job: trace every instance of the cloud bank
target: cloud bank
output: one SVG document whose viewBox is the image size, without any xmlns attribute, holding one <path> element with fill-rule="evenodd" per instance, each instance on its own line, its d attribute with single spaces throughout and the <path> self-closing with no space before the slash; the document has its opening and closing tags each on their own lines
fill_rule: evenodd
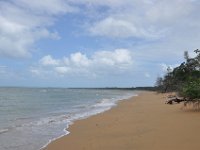
<svg viewBox="0 0 200 150">
<path fill-rule="evenodd" d="M 73 53 L 69 56 L 68 57 L 66 56 L 62 58 L 58 59 L 53 58 L 51 55 L 47 55 L 40 59 L 37 66 L 31 67 L 30 72 L 36 75 L 40 75 L 51 74 L 64 76 L 73 75 L 81 76 L 96 77 L 100 75 L 111 74 L 118 74 L 126 72 L 133 68 L 134 63 L 133 60 L 133 56 L 130 50 L 124 49 L 115 49 L 117 50 L 109 51 L 101 51 L 95 52 L 92 56 L 88 56 L 85 54 L 79 52 Z"/>
<path fill-rule="evenodd" d="M 49 27 L 55 25 L 57 17 L 70 13 L 75 16 L 78 15 L 84 15 L 85 19 L 80 24 L 82 30 L 84 29 L 87 35 L 97 37 L 101 37 L 117 39 L 125 39 L 130 38 L 151 41 L 167 41 L 172 47 L 176 44 L 184 43 L 189 39 L 194 39 L 194 34 L 199 40 L 200 36 L 195 33 L 200 32 L 200 16 L 198 15 L 200 3 L 196 0 L 175 0 L 171 2 L 167 0 L 123 0 L 125 1 L 117 0 L 75 0 L 77 1 L 69 0 L 45 0 L 41 1 L 37 0 L 36 1 L 22 0 L 2 0 L 0 3 L 0 56 L 13 57 L 25 57 L 30 56 L 36 47 L 35 46 L 36 42 L 42 39 L 47 38 L 60 39 L 59 33 L 50 31 Z M 184 47 L 189 48 L 193 43 L 194 47 L 197 45 L 197 40 L 190 40 L 193 42 Z"/>
<path fill-rule="evenodd" d="M 9 80 L 18 74 L 19 77 L 32 81 L 32 75 L 36 76 L 35 80 L 42 79 L 38 77 L 53 77 L 49 80 L 60 79 L 59 77 L 78 76 L 93 78 L 101 76 L 111 79 L 115 74 L 118 82 L 127 79 L 127 83 L 133 78 L 139 82 L 143 82 L 144 77 L 151 79 L 151 83 L 157 75 L 169 66 L 174 66 L 165 64 L 179 64 L 183 59 L 183 51 L 187 50 L 191 50 L 199 48 L 200 32 L 200 18 L 199 11 L 200 1 L 196 0 L 174 0 L 172 1 L 164 0 L 70 0 L 0 0 L 0 56 L 1 60 L 0 75 L 3 82 L 2 76 Z M 51 40 L 58 40 L 56 44 L 49 42 Z M 73 51 L 73 49 L 83 49 L 81 52 Z M 49 39 L 42 44 L 43 39 Z M 7 75 L 11 72 L 10 79 Z M 106 51 L 98 51 L 103 48 Z M 87 52 L 93 52 L 89 55 Z"/>
<path fill-rule="evenodd" d="M 51 38 L 56 39 L 60 37 L 56 32 L 52 32 L 47 28 L 52 25 L 53 25 L 57 16 L 62 15 L 66 13 L 75 11 L 75 9 L 67 4 L 64 0 L 44 0 L 40 1 L 38 0 L 34 1 L 24 0 L 11 0 L 7 1 L 4 0 L 0 1 L 0 23 L 1 21 L 0 28 L 0 56 L 13 57 L 25 57 L 30 56 L 34 48 L 34 44 L 39 40 L 45 38 Z"/>
</svg>

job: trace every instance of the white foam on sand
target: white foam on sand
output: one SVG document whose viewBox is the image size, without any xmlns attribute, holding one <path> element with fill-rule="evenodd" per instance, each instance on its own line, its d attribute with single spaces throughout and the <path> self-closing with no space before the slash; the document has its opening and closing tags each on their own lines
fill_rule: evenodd
<svg viewBox="0 0 200 150">
<path fill-rule="evenodd" d="M 41 150 L 43 149 L 52 142 L 69 134 L 71 133 L 68 131 L 67 130 L 71 124 L 72 125 L 76 120 L 80 120 L 85 119 L 91 116 L 96 115 L 100 113 L 102 113 L 109 110 L 113 107 L 117 105 L 117 102 L 123 100 L 128 99 L 134 96 L 139 96 L 136 94 L 133 95 L 130 95 L 122 97 L 118 99 L 114 98 L 110 99 L 103 99 L 101 100 L 97 103 L 93 105 L 89 106 L 88 107 L 87 111 L 79 112 L 81 113 L 76 113 L 68 117 L 67 120 L 68 124 L 67 124 L 65 129 L 63 130 L 64 134 L 63 134 L 58 137 L 54 138 L 50 140 L 42 147 L 39 149 Z"/>
</svg>

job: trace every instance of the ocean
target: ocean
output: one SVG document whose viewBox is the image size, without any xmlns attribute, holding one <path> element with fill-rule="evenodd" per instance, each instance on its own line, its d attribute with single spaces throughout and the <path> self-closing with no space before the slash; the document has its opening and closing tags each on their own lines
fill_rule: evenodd
<svg viewBox="0 0 200 150">
<path fill-rule="evenodd" d="M 135 91 L 131 90 L 93 89 L 79 89 L 57 88 L 5 88 L 1 87 L 0 90 L 0 150 L 39 150 L 53 140 L 69 133 L 66 129 L 76 120 L 82 119 L 106 111 L 115 106 L 118 101 L 124 99 L 137 95 Z"/>
</svg>

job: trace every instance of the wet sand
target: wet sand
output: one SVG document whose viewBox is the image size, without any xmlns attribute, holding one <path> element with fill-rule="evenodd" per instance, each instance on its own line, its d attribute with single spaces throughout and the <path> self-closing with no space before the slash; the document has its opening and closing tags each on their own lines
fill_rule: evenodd
<svg viewBox="0 0 200 150">
<path fill-rule="evenodd" d="M 183 105 L 182 104 L 170 105 L 165 104 L 166 99 L 166 95 L 154 93 L 155 92 L 141 92 L 139 95 L 128 100 L 121 101 L 117 106 L 110 110 L 101 114 L 82 120 L 77 121 L 69 127 L 70 134 L 54 141 L 47 146 L 44 150 L 200 150 L 200 112 L 185 108 L 181 109 Z"/>
</svg>

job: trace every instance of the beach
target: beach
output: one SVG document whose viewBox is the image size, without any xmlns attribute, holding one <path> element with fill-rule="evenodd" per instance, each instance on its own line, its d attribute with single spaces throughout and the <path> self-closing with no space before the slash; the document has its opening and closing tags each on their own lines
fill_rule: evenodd
<svg viewBox="0 0 200 150">
<path fill-rule="evenodd" d="M 124 100 L 119 102 L 117 106 L 106 112 L 81 120 L 76 121 L 68 128 L 69 134 L 52 142 L 44 149 L 47 150 L 113 150 L 186 150 L 190 149 L 194 150 L 198 150 L 200 145 L 199 141 L 200 135 L 199 126 L 200 128 L 200 120 L 199 118 L 200 112 L 187 108 L 183 108 L 183 104 L 169 105 L 165 104 L 167 94 L 158 94 L 154 92 L 141 92 L 139 96 Z"/>
<path fill-rule="evenodd" d="M 58 88 L 36 88 L 10 87 L 0 87 L 0 146 L 0 150 L 38 150 L 47 145 L 51 141 L 58 138 L 68 134 L 68 126 L 74 123 L 74 121 L 86 118 L 103 112 L 108 110 L 116 105 L 119 100 L 129 98 L 137 94 L 134 90 L 116 89 L 80 89 Z"/>
</svg>

